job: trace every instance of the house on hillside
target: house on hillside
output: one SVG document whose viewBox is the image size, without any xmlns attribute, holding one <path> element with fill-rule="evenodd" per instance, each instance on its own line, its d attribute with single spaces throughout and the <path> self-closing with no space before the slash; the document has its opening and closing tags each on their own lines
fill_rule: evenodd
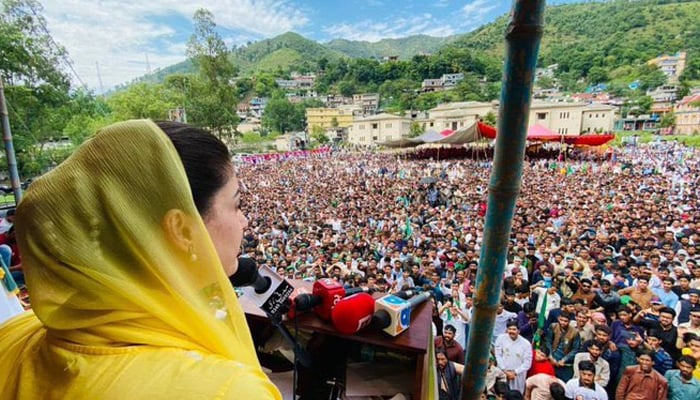
<svg viewBox="0 0 700 400">
<path fill-rule="evenodd" d="M 375 114 L 379 107 L 380 97 L 379 93 L 366 93 L 364 94 L 357 94 L 353 95 L 353 104 L 359 107 L 363 110 L 364 114 Z"/>
<path fill-rule="evenodd" d="M 683 73 L 686 66 L 686 52 L 678 52 L 673 55 L 664 55 L 648 61 L 647 64 L 653 64 L 659 67 L 659 68 L 667 77 L 668 83 L 678 83 L 679 76 Z"/>
<path fill-rule="evenodd" d="M 677 93 L 680 88 L 676 85 L 667 84 L 669 85 L 663 85 L 653 90 L 647 91 L 646 94 L 652 98 L 653 102 L 650 111 L 656 114 L 664 114 L 673 110 L 673 106 L 677 99 Z"/>
<path fill-rule="evenodd" d="M 443 90 L 443 84 L 442 79 L 426 79 L 422 81 L 420 91 L 423 92 L 432 92 L 439 91 Z"/>
<path fill-rule="evenodd" d="M 677 134 L 688 135 L 700 133 L 700 92 L 687 96 L 677 102 L 674 108 L 674 114 L 676 119 L 675 126 L 675 131 Z"/>
</svg>

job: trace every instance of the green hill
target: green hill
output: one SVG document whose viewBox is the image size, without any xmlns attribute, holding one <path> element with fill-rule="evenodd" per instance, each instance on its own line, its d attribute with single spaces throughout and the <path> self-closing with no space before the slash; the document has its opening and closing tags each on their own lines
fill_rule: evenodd
<svg viewBox="0 0 700 400">
<path fill-rule="evenodd" d="M 397 39 L 384 39 L 374 43 L 366 41 L 353 41 L 342 39 L 336 39 L 326 43 L 326 47 L 344 54 L 353 58 L 381 58 L 387 56 L 397 56 L 401 59 L 409 59 L 418 54 L 432 53 L 447 44 L 455 40 L 459 36 L 442 37 L 442 38 L 423 35 L 415 35 L 409 37 Z"/>
<path fill-rule="evenodd" d="M 557 63 L 561 72 L 573 71 L 586 78 L 595 66 L 615 75 L 615 70 L 624 66 L 639 65 L 662 54 L 672 54 L 682 50 L 688 53 L 689 75 L 700 74 L 700 2 L 689 2 L 649 0 L 635 1 L 618 0 L 614 1 L 550 6 L 545 9 L 545 29 L 541 44 L 539 64 L 543 66 Z M 495 21 L 459 38 L 449 46 L 477 50 L 501 57 L 504 53 L 504 30 L 508 21 L 505 15 Z"/>
</svg>

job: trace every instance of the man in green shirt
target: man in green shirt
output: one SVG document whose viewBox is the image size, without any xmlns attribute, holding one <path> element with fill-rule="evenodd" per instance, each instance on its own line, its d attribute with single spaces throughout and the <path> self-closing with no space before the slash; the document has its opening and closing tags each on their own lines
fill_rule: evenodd
<svg viewBox="0 0 700 400">
<path fill-rule="evenodd" d="M 696 360 L 690 356 L 685 355 L 680 357 L 677 363 L 678 369 L 669 370 L 665 373 L 665 377 L 668 382 L 668 400 L 677 400 L 700 399 L 700 381 L 692 376 L 696 364 Z"/>
</svg>

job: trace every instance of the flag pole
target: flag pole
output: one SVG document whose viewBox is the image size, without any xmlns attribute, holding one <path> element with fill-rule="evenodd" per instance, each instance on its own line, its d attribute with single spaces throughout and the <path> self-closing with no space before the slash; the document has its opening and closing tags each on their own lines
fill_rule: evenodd
<svg viewBox="0 0 700 400">
<path fill-rule="evenodd" d="M 484 233 L 477 275 L 472 326 L 467 346 L 466 363 L 463 373 L 461 400 L 478 400 L 485 388 L 496 311 L 499 301 L 515 204 L 520 190 L 526 143 L 526 135 L 531 99 L 531 94 L 540 40 L 543 29 L 544 0 L 515 0 L 506 34 L 506 54 L 498 122 L 498 133 L 496 137 L 493 166 L 488 189 L 488 199 Z"/>
<path fill-rule="evenodd" d="M 5 146 L 5 151 L 7 159 L 7 167 L 9 172 L 16 205 L 18 205 L 22 198 L 22 191 L 21 184 L 18 172 L 12 136 L 10 127 L 9 118 L 4 91 L 4 86 L 2 77 L 0 74 L 0 116 L 3 134 L 3 138 Z"/>
</svg>

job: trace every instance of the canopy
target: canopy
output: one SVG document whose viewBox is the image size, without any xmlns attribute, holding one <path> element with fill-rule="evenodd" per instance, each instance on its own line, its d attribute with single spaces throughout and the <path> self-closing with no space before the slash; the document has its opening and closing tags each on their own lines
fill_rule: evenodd
<svg viewBox="0 0 700 400">
<path fill-rule="evenodd" d="M 480 123 L 474 123 L 468 127 L 454 131 L 447 129 L 440 132 L 429 131 L 415 138 L 402 138 L 397 140 L 381 143 L 381 145 L 394 148 L 403 147 L 414 147 L 425 143 L 438 144 L 462 144 L 474 142 L 483 137 L 488 137 L 481 132 L 482 127 L 493 130 L 495 138 L 495 130 L 487 125 Z"/>
<path fill-rule="evenodd" d="M 553 132 L 547 128 L 540 125 L 533 125 L 528 129 L 527 140 L 532 141 L 554 141 L 561 142 L 572 145 L 579 145 L 598 146 L 607 143 L 615 138 L 615 134 L 600 134 L 573 136 L 561 135 Z M 480 132 L 482 136 L 492 139 L 496 138 L 496 132 L 495 128 L 482 123 L 478 123 Z"/>
</svg>

